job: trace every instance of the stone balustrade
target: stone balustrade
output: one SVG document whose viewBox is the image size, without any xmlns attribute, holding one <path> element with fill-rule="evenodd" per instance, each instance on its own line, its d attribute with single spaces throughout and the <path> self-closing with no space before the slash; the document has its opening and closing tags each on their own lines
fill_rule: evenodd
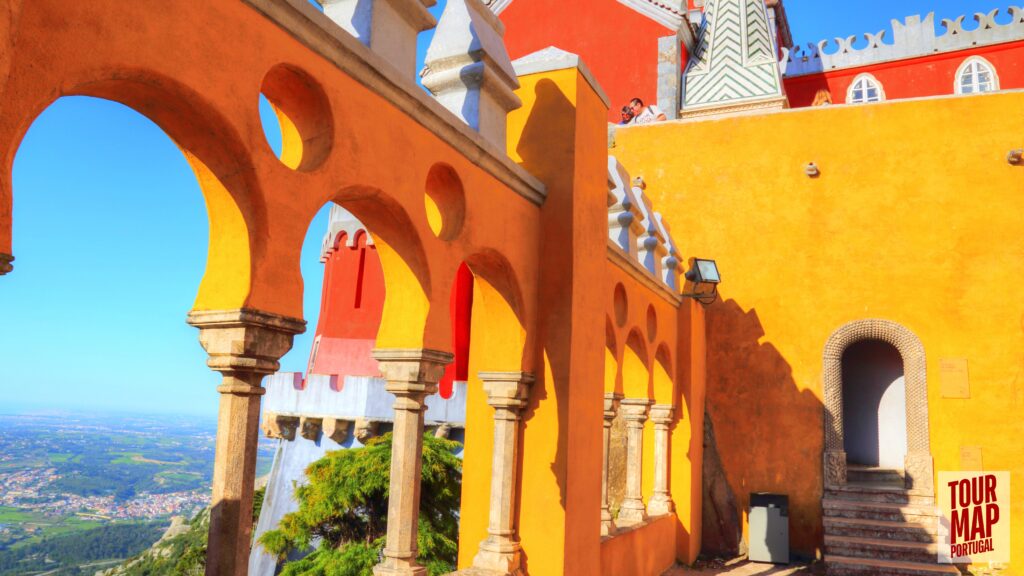
<svg viewBox="0 0 1024 576">
<path fill-rule="evenodd" d="M 670 233 L 670 227 L 661 214 L 655 211 L 646 192 L 646 182 L 640 177 L 631 179 L 627 169 L 613 156 L 608 157 L 608 184 L 610 188 L 608 215 L 609 245 L 621 252 L 628 260 L 638 263 L 660 283 L 674 292 L 678 292 L 681 258 L 677 246 Z"/>
</svg>

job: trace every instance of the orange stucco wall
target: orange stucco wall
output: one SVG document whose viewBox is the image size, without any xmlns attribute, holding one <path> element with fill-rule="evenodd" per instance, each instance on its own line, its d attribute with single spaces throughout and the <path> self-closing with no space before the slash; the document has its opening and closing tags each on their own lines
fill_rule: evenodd
<svg viewBox="0 0 1024 576">
<path fill-rule="evenodd" d="M 600 546 L 601 574 L 606 576 L 641 575 L 660 575 L 673 565 L 675 558 L 671 547 L 664 544 L 672 541 L 675 519 L 671 514 L 654 520 L 644 526 L 602 541 Z"/>
<path fill-rule="evenodd" d="M 832 332 L 849 321 L 878 317 L 898 322 L 920 336 L 926 352 L 931 447 L 936 471 L 960 469 L 960 447 L 981 447 L 985 470 L 1010 470 L 1013 478 L 1013 524 L 1024 524 L 1024 421 L 1017 416 L 1024 403 L 1024 289 L 1018 280 L 1024 272 L 1024 169 L 1008 164 L 1006 151 L 1024 146 L 1024 116 L 1006 113 L 1024 106 L 1024 92 L 917 100 L 862 106 L 842 106 L 618 130 L 614 154 L 648 182 L 648 193 L 669 221 L 687 221 L 687 248 L 704 257 L 716 258 L 723 277 L 722 300 L 708 309 L 707 411 L 714 419 L 719 451 L 731 486 L 744 511 L 751 491 L 770 491 L 790 494 L 792 546 L 808 556 L 821 549 L 822 443 L 822 351 Z M 940 363 L 945 357 L 969 359 L 970 399 L 943 399 Z M 700 153 L 682 159 L 674 151 L 695 142 Z M 822 169 L 820 178 L 806 177 L 803 167 L 812 160 Z M 1024 539 L 1015 539 L 1012 555 L 1024 559 Z"/>
</svg>

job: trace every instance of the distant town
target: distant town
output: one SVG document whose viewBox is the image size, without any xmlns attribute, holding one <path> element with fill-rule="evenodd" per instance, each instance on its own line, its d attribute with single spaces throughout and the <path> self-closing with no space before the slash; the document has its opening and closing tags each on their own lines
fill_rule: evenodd
<svg viewBox="0 0 1024 576">
<path fill-rule="evenodd" d="M 214 447 L 215 421 L 192 417 L 153 417 L 118 415 L 21 414 L 0 416 L 0 561 L 4 552 L 57 535 L 65 535 L 130 522 L 168 520 L 174 516 L 191 517 L 209 505 Z M 260 472 L 268 471 L 273 452 L 273 441 L 265 440 L 260 447 Z"/>
</svg>

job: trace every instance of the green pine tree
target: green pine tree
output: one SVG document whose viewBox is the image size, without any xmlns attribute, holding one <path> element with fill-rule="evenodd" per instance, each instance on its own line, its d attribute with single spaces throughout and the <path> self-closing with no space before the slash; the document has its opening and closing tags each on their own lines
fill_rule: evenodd
<svg viewBox="0 0 1024 576">
<path fill-rule="evenodd" d="M 391 433 L 369 441 L 365 447 L 332 452 L 308 467 L 306 472 L 309 482 L 295 490 L 300 509 L 283 517 L 277 529 L 264 534 L 259 540 L 266 550 L 284 559 L 293 552 L 308 550 L 317 538 L 320 543 L 319 548 L 303 559 L 286 563 L 281 576 L 370 576 L 385 542 L 392 439 Z M 427 434 L 424 438 L 421 501 L 418 535 L 419 560 L 433 576 L 454 571 L 457 552 L 458 511 L 461 492 L 461 461 L 453 453 L 459 444 Z"/>
</svg>

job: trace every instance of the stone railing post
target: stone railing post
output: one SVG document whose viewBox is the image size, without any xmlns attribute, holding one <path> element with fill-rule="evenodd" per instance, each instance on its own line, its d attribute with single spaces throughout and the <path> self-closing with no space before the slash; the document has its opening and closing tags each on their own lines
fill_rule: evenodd
<svg viewBox="0 0 1024 576">
<path fill-rule="evenodd" d="M 483 382 L 488 404 L 494 408 L 495 416 L 488 536 L 480 545 L 480 549 L 473 562 L 474 567 L 495 575 L 509 576 L 520 574 L 520 554 L 521 548 L 514 525 L 519 425 L 522 409 L 526 407 L 529 396 L 530 387 L 535 380 L 532 374 L 521 372 L 483 372 L 478 375 Z"/>
<path fill-rule="evenodd" d="M 603 427 L 603 444 L 601 506 L 601 533 L 603 537 L 615 533 L 616 527 L 610 511 L 608 492 L 609 484 L 609 460 L 611 437 L 611 431 L 622 395 L 615 393 L 605 393 L 604 398 Z"/>
<path fill-rule="evenodd" d="M 619 514 L 620 524 L 624 522 L 633 523 L 643 522 L 648 518 L 642 495 L 643 432 L 644 425 L 648 417 L 649 408 L 654 401 L 647 399 L 626 398 L 622 400 L 620 406 L 627 427 L 626 492 Z"/>
<path fill-rule="evenodd" d="M 506 125 L 508 112 L 522 106 L 522 102 L 514 92 L 519 86 L 518 79 L 504 45 L 504 26 L 495 14 L 480 0 L 448 0 L 426 55 L 425 67 L 421 74 L 423 86 L 429 90 L 442 105 L 465 122 L 485 139 L 502 151 L 506 150 Z"/>
<path fill-rule="evenodd" d="M 379 361 L 381 373 L 386 381 L 385 390 L 397 397 L 394 403 L 394 420 L 387 533 L 382 562 L 374 568 L 374 576 L 425 576 L 428 571 L 417 563 L 417 533 L 420 502 L 422 451 L 424 428 L 425 398 L 435 393 L 445 367 L 454 357 L 449 353 L 425 349 L 375 349 L 372 356 Z"/>
<path fill-rule="evenodd" d="M 222 375 L 216 443 L 206 572 L 207 576 L 243 576 L 247 574 L 251 540 L 253 499 L 261 397 L 265 392 L 261 385 L 262 378 L 279 370 L 278 359 L 291 348 L 293 335 L 305 331 L 305 321 L 252 310 L 242 309 L 221 311 L 194 311 L 189 314 L 188 323 L 200 329 L 200 342 L 209 355 L 208 366 Z"/>
<path fill-rule="evenodd" d="M 415 72 L 417 36 L 420 32 L 435 27 L 436 21 L 427 9 L 436 4 L 436 0 L 317 0 L 328 17 L 366 46 L 392 64 L 406 77 L 411 78 Z"/>
<path fill-rule="evenodd" d="M 648 504 L 648 514 L 653 515 L 662 515 L 674 512 L 674 504 L 671 497 L 668 484 L 669 452 L 669 432 L 674 413 L 673 405 L 658 405 L 651 407 L 650 416 L 654 426 L 654 449 L 655 471 L 653 495 Z"/>
</svg>

